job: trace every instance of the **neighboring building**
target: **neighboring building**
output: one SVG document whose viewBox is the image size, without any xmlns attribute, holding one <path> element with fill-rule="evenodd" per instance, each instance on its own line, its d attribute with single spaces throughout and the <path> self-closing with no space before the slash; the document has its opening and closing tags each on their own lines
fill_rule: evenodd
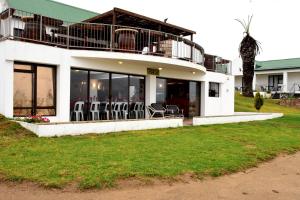
<svg viewBox="0 0 300 200">
<path fill-rule="evenodd" d="M 300 94 L 300 58 L 293 58 L 289 59 L 285 59 L 264 61 L 256 61 L 255 66 L 255 72 L 253 82 L 253 89 L 256 90 L 266 92 L 279 93 L 277 94 L 283 93 L 291 95 L 296 95 L 296 96 Z M 242 69 L 240 72 L 235 74 L 235 88 L 240 90 L 243 86 L 242 81 Z M 236 68 L 241 68 L 241 61 L 234 64 Z"/>
<path fill-rule="evenodd" d="M 31 115 L 39 115 L 48 116 L 51 122 L 67 122 L 75 118 L 73 114 L 81 108 L 81 102 L 84 120 L 91 119 L 92 111 L 90 105 L 96 102 L 100 102 L 100 119 L 145 118 L 146 107 L 152 103 L 174 104 L 184 111 L 185 117 L 202 116 L 234 115 L 234 78 L 231 74 L 231 62 L 209 54 L 205 60 L 203 47 L 193 41 L 194 31 L 124 10 L 116 8 L 103 14 L 99 14 L 48 0 L 0 0 L 2 7 L 0 33 L 0 113 L 8 117 L 15 117 Z"/>
</svg>

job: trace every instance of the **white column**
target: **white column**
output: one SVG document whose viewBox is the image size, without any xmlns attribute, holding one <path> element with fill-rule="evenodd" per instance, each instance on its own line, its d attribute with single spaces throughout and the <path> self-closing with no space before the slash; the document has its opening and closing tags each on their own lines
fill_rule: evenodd
<svg viewBox="0 0 300 200">
<path fill-rule="evenodd" d="M 284 93 L 289 92 L 288 89 L 288 73 L 287 72 L 283 72 L 283 89 L 282 87 L 283 91 L 284 92 L 286 92 Z"/>
<path fill-rule="evenodd" d="M 14 82 L 14 62 L 10 60 L 2 60 L 0 68 L 2 68 L 1 73 L 1 79 L 0 84 L 2 84 L 1 90 L 2 90 L 1 98 L 1 102 L 0 103 L 2 108 L 1 111 L 4 116 L 11 118 L 13 117 L 13 102 Z"/>
<path fill-rule="evenodd" d="M 205 82 L 201 82 L 201 114 L 200 112 L 201 116 L 206 116 L 206 102 L 208 102 L 209 98 L 208 100 L 209 90 L 209 82 L 207 81 L 203 81 Z"/>
<path fill-rule="evenodd" d="M 70 121 L 70 73 L 71 68 L 67 58 L 66 58 L 64 63 L 63 63 L 57 67 L 57 121 L 63 122 L 67 122 Z"/>
<path fill-rule="evenodd" d="M 252 85 L 252 89 L 254 90 L 258 89 L 256 87 L 256 73 L 254 73 Z"/>
<path fill-rule="evenodd" d="M 152 103 L 156 103 L 156 76 L 152 75 L 147 75 L 146 78 L 146 85 L 145 102 L 146 106 L 150 105 Z M 148 118 L 148 114 L 146 111 L 146 118 Z"/>
</svg>

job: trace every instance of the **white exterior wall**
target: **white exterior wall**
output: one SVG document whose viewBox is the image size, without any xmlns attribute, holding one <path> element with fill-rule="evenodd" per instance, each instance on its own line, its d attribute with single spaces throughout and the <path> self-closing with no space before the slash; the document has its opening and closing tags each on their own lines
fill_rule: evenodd
<svg viewBox="0 0 300 200">
<path fill-rule="evenodd" d="M 155 68 L 162 67 L 163 69 L 160 73 L 160 77 L 199 81 L 201 81 L 201 116 L 232 115 L 234 112 L 234 77 L 220 73 L 206 72 L 205 68 L 190 62 L 174 59 L 144 55 L 83 50 L 70 50 L 43 45 L 14 41 L 7 40 L 0 43 L 0 50 L 5 53 L 0 55 L 0 68 L 1 72 L 0 77 L 1 89 L 0 112 L 8 117 L 12 117 L 13 113 L 13 62 L 17 61 L 46 64 L 57 66 L 57 117 L 50 117 L 51 122 L 64 122 L 69 121 L 70 85 L 70 71 L 71 67 L 91 69 L 113 72 L 141 75 L 146 76 L 146 106 L 156 101 L 156 76 L 151 75 L 147 75 L 147 68 Z M 216 98 L 208 97 L 208 82 L 216 82 L 220 83 L 220 97 Z M 121 60 L 123 61 L 122 66 L 117 62 Z"/>
<path fill-rule="evenodd" d="M 234 84 L 236 88 L 241 88 L 243 86 L 242 81 L 242 77 L 240 74 L 239 76 L 235 76 L 235 84 Z"/>
<path fill-rule="evenodd" d="M 233 115 L 234 113 L 234 76 L 228 76 L 211 72 L 207 72 L 206 76 L 205 77 L 205 81 L 201 88 L 201 103 L 205 102 L 205 103 L 201 105 L 201 116 L 208 116 L 229 115 Z M 220 93 L 219 97 L 209 97 L 208 93 L 209 89 L 209 82 L 216 82 L 220 83 Z"/>
<path fill-rule="evenodd" d="M 260 90 L 261 86 L 266 87 L 264 86 L 268 86 L 268 74 L 255 74 L 256 76 L 256 83 L 253 85 L 255 85 L 255 89 Z"/>
<path fill-rule="evenodd" d="M 288 90 L 291 91 L 295 90 L 296 91 L 300 91 L 300 89 L 298 85 L 300 85 L 300 72 L 289 72 L 288 75 Z"/>
</svg>

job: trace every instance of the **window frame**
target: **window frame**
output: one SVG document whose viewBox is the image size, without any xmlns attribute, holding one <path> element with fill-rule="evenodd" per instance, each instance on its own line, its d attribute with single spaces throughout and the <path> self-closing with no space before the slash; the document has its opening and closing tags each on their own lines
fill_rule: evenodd
<svg viewBox="0 0 300 200">
<path fill-rule="evenodd" d="M 209 88 L 209 92 L 208 96 L 214 98 L 219 98 L 220 96 L 220 83 L 214 82 L 209 82 L 209 86 L 208 90 Z M 216 90 L 214 97 L 212 94 L 211 96 L 212 85 L 217 85 L 217 92 Z"/>
<path fill-rule="evenodd" d="M 38 109 L 39 110 L 53 109 L 55 114 L 51 115 L 41 115 L 47 117 L 56 116 L 57 114 L 57 66 L 53 65 L 41 64 L 37 63 L 17 62 L 19 61 L 15 62 L 14 63 L 14 73 L 28 73 L 32 74 L 32 80 L 31 85 L 32 83 L 32 106 L 30 107 L 13 107 L 13 110 L 18 109 L 31 109 L 31 114 L 32 116 L 36 115 Z M 53 68 L 53 88 L 54 92 L 53 97 L 53 106 L 37 106 L 37 97 L 38 99 L 37 92 L 37 83 L 38 79 L 37 74 L 37 68 L 40 67 Z M 30 66 L 31 70 L 21 69 L 15 69 L 15 65 L 25 65 Z M 17 115 L 13 114 L 14 117 L 27 117 L 23 115 Z"/>
</svg>

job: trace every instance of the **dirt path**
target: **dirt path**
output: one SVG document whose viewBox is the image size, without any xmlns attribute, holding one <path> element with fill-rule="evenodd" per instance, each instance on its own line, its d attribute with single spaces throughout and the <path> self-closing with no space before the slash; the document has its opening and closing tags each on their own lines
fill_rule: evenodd
<svg viewBox="0 0 300 200">
<path fill-rule="evenodd" d="M 0 200 L 69 200 L 121 200 L 125 199 L 136 200 L 150 200 L 154 199 L 165 200 L 169 199 L 174 200 L 189 200 L 193 199 L 202 200 L 210 200 L 214 199 L 231 200 L 253 199 L 258 200 L 274 200 L 278 199 L 283 200 L 300 200 L 300 152 L 293 155 L 279 157 L 272 161 L 261 165 L 257 168 L 253 168 L 243 172 L 211 180 L 199 181 L 192 181 L 188 183 L 176 183 L 172 185 L 160 185 L 146 186 L 135 188 L 131 187 L 120 189 L 97 191 L 89 191 L 84 193 L 53 190 L 46 190 L 27 184 L 23 184 L 14 186 L 2 183 L 0 186 Z"/>
</svg>

